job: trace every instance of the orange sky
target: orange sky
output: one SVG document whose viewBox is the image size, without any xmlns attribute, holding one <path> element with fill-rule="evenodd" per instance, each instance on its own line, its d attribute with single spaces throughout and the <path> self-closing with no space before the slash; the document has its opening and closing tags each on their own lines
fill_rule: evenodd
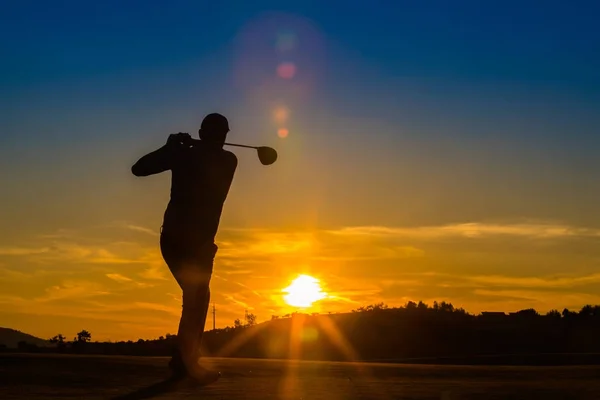
<svg viewBox="0 0 600 400">
<path fill-rule="evenodd" d="M 380 301 L 399 306 L 409 300 L 447 300 L 472 312 L 484 310 L 514 310 L 531 306 L 541 310 L 600 302 L 600 297 L 594 290 L 600 282 L 600 274 L 588 272 L 590 245 L 600 234 L 600 230 L 575 229 L 567 226 L 544 224 L 482 224 L 474 223 L 410 228 L 375 226 L 362 226 L 312 230 L 223 228 L 218 238 L 219 251 L 212 284 L 213 298 L 217 306 L 217 327 L 232 325 L 234 319 L 243 317 L 245 308 L 256 314 L 260 322 L 295 310 L 283 301 L 283 289 L 301 272 L 318 278 L 329 297 L 316 303 L 308 312 L 344 311 Z M 176 330 L 180 305 L 180 294 L 158 252 L 156 229 L 125 222 L 110 222 L 79 230 L 61 230 L 39 234 L 22 243 L 0 248 L 0 315 L 4 324 L 45 338 L 60 332 L 70 336 L 80 329 L 89 329 L 96 339 L 119 339 L 154 338 Z M 564 273 L 564 263 L 568 258 L 571 271 Z M 579 254 L 571 253 L 576 246 Z"/>
</svg>

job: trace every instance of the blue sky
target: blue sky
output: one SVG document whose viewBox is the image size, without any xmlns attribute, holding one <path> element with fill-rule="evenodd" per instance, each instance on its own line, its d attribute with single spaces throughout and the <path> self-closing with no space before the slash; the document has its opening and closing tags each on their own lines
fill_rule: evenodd
<svg viewBox="0 0 600 400">
<path fill-rule="evenodd" d="M 5 62 L 0 67 L 0 83 L 3 87 L 0 149 L 2 176 L 13 189 L 9 201 L 19 203 L 21 185 L 38 186 L 41 181 L 83 181 L 95 173 L 95 184 L 119 193 L 128 182 L 120 172 L 142 152 L 158 146 L 168 131 L 194 131 L 205 113 L 217 110 L 231 116 L 232 140 L 278 145 L 283 157 L 281 176 L 305 178 L 308 192 L 319 190 L 317 183 L 301 166 L 310 163 L 339 183 L 340 189 L 320 200 L 326 222 L 343 226 L 352 212 L 360 224 L 391 219 L 393 224 L 452 222 L 485 218 L 557 218 L 583 222 L 595 218 L 590 212 L 591 199 L 587 193 L 599 194 L 595 181 L 600 77 L 599 29 L 594 24 L 599 6 L 594 2 L 383 2 L 357 3 L 283 2 L 244 3 L 160 2 L 45 3 L 22 1 L 2 5 L 2 44 Z M 468 193 L 485 191 L 496 206 L 471 213 L 435 212 L 427 198 L 444 196 L 449 210 L 466 200 L 444 185 L 451 179 Z M 380 198 L 396 198 L 414 210 L 414 216 L 371 215 L 364 211 Z M 344 182 L 373 194 L 340 217 L 334 209 L 350 189 Z M 281 141 L 269 112 L 281 103 L 293 112 L 286 123 L 290 136 Z M 277 80 L 274 71 L 278 62 L 293 61 L 299 72 L 291 81 Z M 286 34 L 296 41 L 289 53 L 277 52 L 277 39 Z M 395 193 L 392 182 L 413 185 L 414 191 Z M 506 198 L 507 186 L 521 195 L 518 200 Z M 247 175 L 255 181 L 265 172 L 254 168 Z M 522 211 L 510 201 L 530 204 Z M 374 173 L 381 177 L 371 189 Z M 278 182 L 283 194 L 291 189 Z M 422 213 L 415 208 L 425 203 Z"/>
<path fill-rule="evenodd" d="M 329 236 L 330 230 L 375 235 L 357 248 L 423 256 L 429 272 L 480 285 L 503 282 L 529 288 L 526 294 L 488 288 L 447 292 L 443 280 L 431 281 L 431 274 L 417 278 L 431 286 L 413 296 L 481 305 L 488 299 L 504 299 L 500 307 L 548 306 L 565 293 L 546 294 L 548 285 L 563 290 L 573 282 L 592 282 L 588 288 L 569 291 L 569 305 L 595 300 L 596 286 L 599 177 L 600 30 L 597 26 L 598 2 L 518 1 L 222 2 L 174 1 L 41 2 L 21 0 L 0 4 L 0 45 L 4 59 L 0 66 L 0 183 L 4 189 L 0 220 L 12 229 L 0 235 L 0 270 L 13 288 L 26 274 L 52 273 L 53 286 L 46 288 L 40 283 L 7 299 L 24 307 L 64 286 L 73 295 L 98 287 L 98 293 L 111 293 L 102 283 L 106 276 L 120 284 L 156 276 L 155 261 L 127 264 L 135 254 L 155 254 L 157 240 L 151 235 L 133 238 L 120 231 L 157 232 L 168 197 L 168 175 L 144 179 L 133 178 L 128 170 L 138 157 L 162 145 L 170 132 L 195 132 L 204 115 L 217 110 L 230 117 L 231 141 L 274 146 L 281 156 L 274 166 L 261 167 L 252 152 L 234 150 L 241 161 L 222 220 L 224 242 L 250 245 L 255 238 L 261 250 L 302 249 L 306 243 L 321 243 L 327 263 L 346 246 Z M 417 266 L 398 259 L 363 262 L 362 250 L 350 261 L 336 259 L 334 269 L 353 271 L 348 282 L 394 280 L 390 264 L 400 264 L 399 275 Z M 305 272 L 309 261 L 286 264 L 253 263 L 246 271 L 279 271 L 270 281 L 284 288 L 287 274 Z M 370 300 L 406 301 L 412 289 L 373 286 Z M 569 273 L 580 274 L 549 285 L 526 277 Z M 277 75 L 277 66 L 287 62 L 297 67 L 290 80 Z M 82 262 L 80 271 L 59 269 L 67 256 Z M 150 299 L 167 290 L 138 282 Z M 223 304 L 242 293 L 224 286 Z M 141 247 L 135 251 L 114 243 L 134 239 Z M 26 328 L 29 320 L 20 314 L 10 320 Z M 473 229 L 490 241 L 472 243 Z M 450 242 L 438 238 L 439 232 L 459 235 Z M 128 265 L 125 270 L 110 270 L 118 261 Z M 240 238 L 235 229 L 257 230 Z M 276 134 L 283 127 L 290 132 L 284 139 Z M 240 313 L 231 302 L 231 319 Z M 38 252 L 55 254 L 39 261 Z M 74 282 L 71 274 L 89 274 Z M 340 275 L 327 278 L 341 283 Z"/>
</svg>

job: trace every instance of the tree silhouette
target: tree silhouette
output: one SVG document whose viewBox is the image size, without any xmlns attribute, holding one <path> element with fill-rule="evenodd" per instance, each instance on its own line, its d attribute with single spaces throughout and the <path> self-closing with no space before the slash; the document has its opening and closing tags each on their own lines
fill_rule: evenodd
<svg viewBox="0 0 600 400">
<path fill-rule="evenodd" d="M 61 334 L 59 334 L 49 339 L 49 342 L 57 345 L 57 349 L 62 352 L 66 347 L 66 337 Z"/>
<path fill-rule="evenodd" d="M 352 310 L 352 312 L 366 312 L 389 309 L 388 308 L 388 307 L 385 303 L 381 302 L 379 303 L 373 304 L 357 308 L 357 309 Z"/>
<path fill-rule="evenodd" d="M 551 310 L 545 315 L 552 318 L 561 318 L 561 314 L 558 310 L 554 309 L 552 310 Z"/>
<path fill-rule="evenodd" d="M 539 316 L 539 314 L 535 309 L 531 308 L 530 309 L 526 309 L 520 310 L 515 313 L 515 315 L 526 317 L 535 317 Z"/>
<path fill-rule="evenodd" d="M 341 361 L 347 359 L 330 336 L 332 327 L 346 340 L 361 360 L 396 360 L 402 358 L 419 358 L 435 360 L 456 360 L 460 363 L 478 363 L 482 355 L 502 356 L 517 363 L 526 362 L 532 354 L 543 355 L 541 363 L 550 361 L 554 353 L 578 354 L 599 363 L 600 345 L 600 306 L 585 305 L 579 311 L 563 310 L 551 310 L 543 315 L 531 308 L 509 313 L 499 312 L 485 312 L 475 315 L 444 301 L 435 301 L 432 308 L 423 302 L 408 301 L 403 307 L 389 307 L 383 303 L 367 305 L 345 313 L 324 313 L 320 314 L 296 312 L 268 320 L 259 324 L 255 315 L 248 313 L 234 321 L 233 326 L 206 332 L 203 338 L 203 346 L 209 354 L 218 354 L 241 340 L 243 344 L 227 355 L 231 357 L 273 358 L 288 358 L 294 340 L 303 340 L 295 358 Z M 49 340 L 55 344 L 65 343 L 64 351 L 73 353 L 169 356 L 176 336 L 169 333 L 154 340 L 139 339 L 112 343 L 91 342 L 91 334 L 83 329 L 67 347 L 64 335 L 57 335 Z M 56 351 L 58 347 L 44 349 L 21 342 L 18 350 L 27 352 Z"/>
<path fill-rule="evenodd" d="M 247 313 L 245 316 L 246 326 L 252 326 L 256 325 L 257 317 L 252 313 Z"/>
<path fill-rule="evenodd" d="M 600 316 L 600 306 L 599 306 L 586 305 L 581 308 L 579 315 L 583 318 L 591 318 Z"/>
<path fill-rule="evenodd" d="M 86 343 L 91 341 L 91 333 L 86 330 L 83 330 L 79 332 L 74 340 L 80 343 Z"/>
<path fill-rule="evenodd" d="M 442 301 L 439 305 L 439 310 L 443 312 L 454 312 L 454 306 L 450 303 L 448 303 L 444 301 Z"/>
<path fill-rule="evenodd" d="M 65 339 L 67 339 L 61 334 L 59 334 L 49 339 L 49 342 L 56 344 L 65 343 Z"/>
</svg>

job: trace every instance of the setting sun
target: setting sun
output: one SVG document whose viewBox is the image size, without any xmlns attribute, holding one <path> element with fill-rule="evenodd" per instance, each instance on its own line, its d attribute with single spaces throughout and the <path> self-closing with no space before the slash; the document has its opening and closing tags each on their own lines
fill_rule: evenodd
<svg viewBox="0 0 600 400">
<path fill-rule="evenodd" d="M 300 275 L 287 287 L 283 289 L 283 292 L 287 293 L 284 297 L 284 299 L 288 305 L 295 307 L 300 307 L 304 308 L 312 306 L 313 303 L 327 297 L 327 294 L 323 292 L 318 279 L 307 275 Z"/>
</svg>

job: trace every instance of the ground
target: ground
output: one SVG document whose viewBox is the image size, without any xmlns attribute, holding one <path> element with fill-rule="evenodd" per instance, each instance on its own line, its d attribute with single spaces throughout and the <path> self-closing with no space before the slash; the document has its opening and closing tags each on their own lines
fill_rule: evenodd
<svg viewBox="0 0 600 400">
<path fill-rule="evenodd" d="M 177 391 L 151 397 L 155 399 L 239 399 L 258 400 L 325 399 L 329 400 L 380 399 L 438 399 L 442 400 L 485 399 L 600 399 L 600 366 L 534 367 L 433 366 L 425 365 L 346 363 L 213 358 L 206 360 L 206 366 L 222 372 L 222 377 L 216 384 L 203 388 L 184 388 Z M 14 399 L 136 399 L 149 398 L 147 387 L 166 377 L 167 358 L 95 356 L 27 355 L 0 355 L 0 398 L 5 400 Z"/>
</svg>

